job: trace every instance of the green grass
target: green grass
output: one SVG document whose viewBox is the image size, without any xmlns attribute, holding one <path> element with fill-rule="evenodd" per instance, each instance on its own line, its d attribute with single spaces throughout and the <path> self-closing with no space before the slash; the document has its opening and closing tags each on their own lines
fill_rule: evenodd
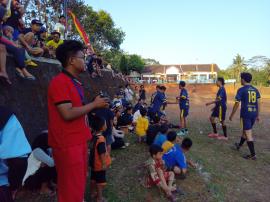
<svg viewBox="0 0 270 202">
<path fill-rule="evenodd" d="M 185 192 L 185 195 L 180 197 L 178 201 L 190 202 L 213 201 L 221 202 L 226 201 L 268 201 L 269 190 L 266 186 L 269 182 L 270 149 L 262 149 L 259 153 L 260 158 L 256 162 L 244 160 L 241 155 L 248 152 L 246 146 L 239 152 L 232 150 L 231 147 L 235 141 L 238 141 L 240 132 L 236 124 L 231 126 L 228 132 L 230 136 L 230 140 L 227 143 L 207 138 L 207 132 L 211 132 L 208 122 L 204 122 L 193 120 L 189 136 L 193 141 L 193 146 L 186 156 L 196 162 L 201 166 L 200 170 L 190 169 L 186 180 L 176 180 L 177 185 Z M 144 175 L 145 171 L 141 165 L 149 158 L 147 145 L 137 144 L 135 135 L 128 134 L 126 138 L 131 144 L 127 149 L 114 151 L 111 153 L 114 160 L 111 167 L 108 171 L 107 177 L 108 183 L 105 192 L 105 196 L 109 202 L 143 202 L 148 201 L 159 202 L 163 202 L 167 201 L 159 190 L 155 187 L 147 189 L 141 185 L 140 180 Z M 54 200 L 36 196 L 29 195 L 18 201 L 21 202 L 51 202 Z M 87 185 L 86 202 L 90 201 L 89 184 Z M 260 143 L 258 143 L 256 148 L 260 148 Z M 255 185 L 257 189 L 253 189 Z"/>
</svg>

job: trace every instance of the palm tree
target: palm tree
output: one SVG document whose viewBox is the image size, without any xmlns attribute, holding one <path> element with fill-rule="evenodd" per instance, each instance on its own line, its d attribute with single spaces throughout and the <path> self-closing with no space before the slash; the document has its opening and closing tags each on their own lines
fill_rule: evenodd
<svg viewBox="0 0 270 202">
<path fill-rule="evenodd" d="M 240 80 L 240 76 L 241 72 L 246 71 L 247 69 L 247 65 L 243 62 L 245 62 L 244 57 L 241 57 L 238 53 L 233 60 L 233 63 L 232 67 L 234 74 L 234 79 L 235 77 L 236 81 L 239 81 Z"/>
</svg>

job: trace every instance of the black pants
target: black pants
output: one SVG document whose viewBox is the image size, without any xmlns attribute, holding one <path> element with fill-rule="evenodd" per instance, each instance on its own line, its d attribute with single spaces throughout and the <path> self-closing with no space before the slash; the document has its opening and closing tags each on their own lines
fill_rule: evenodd
<svg viewBox="0 0 270 202">
<path fill-rule="evenodd" d="M 27 157 L 23 158 L 17 158 L 7 159 L 7 164 L 9 169 L 8 172 L 8 178 L 10 186 L 10 190 L 13 191 L 14 191 L 21 187 L 22 183 L 22 181 L 26 172 L 27 166 Z"/>
<path fill-rule="evenodd" d="M 24 187 L 31 190 L 39 190 L 41 187 L 42 183 L 49 182 L 53 181 L 52 182 L 56 183 L 56 180 L 57 176 L 55 167 L 50 167 L 46 166 L 39 169 L 34 175 L 30 176 L 26 179 Z"/>
<path fill-rule="evenodd" d="M 115 142 L 112 143 L 111 148 L 114 149 L 118 149 L 124 146 L 125 146 L 125 142 L 124 142 L 123 138 L 121 138 L 115 137 Z"/>
<path fill-rule="evenodd" d="M 13 202 L 12 196 L 10 190 L 8 186 L 0 186 L 0 202 Z"/>
</svg>

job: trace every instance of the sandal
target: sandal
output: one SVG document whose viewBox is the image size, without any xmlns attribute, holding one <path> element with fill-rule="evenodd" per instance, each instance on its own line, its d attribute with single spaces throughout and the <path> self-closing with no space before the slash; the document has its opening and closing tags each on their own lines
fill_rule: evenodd
<svg viewBox="0 0 270 202">
<path fill-rule="evenodd" d="M 26 76 L 25 78 L 26 80 L 35 81 L 37 79 L 33 76 Z"/>
<path fill-rule="evenodd" d="M 23 73 L 17 70 L 15 70 L 15 74 L 19 77 L 23 79 L 25 79 L 25 77 Z"/>
<path fill-rule="evenodd" d="M 12 83 L 9 78 L 8 78 L 4 76 L 0 76 L 0 81 L 5 84 L 10 85 L 12 85 Z"/>
</svg>

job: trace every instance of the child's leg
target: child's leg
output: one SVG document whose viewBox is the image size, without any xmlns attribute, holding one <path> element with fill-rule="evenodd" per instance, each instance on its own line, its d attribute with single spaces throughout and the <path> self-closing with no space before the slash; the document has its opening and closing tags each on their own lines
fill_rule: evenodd
<svg viewBox="0 0 270 202">
<path fill-rule="evenodd" d="M 216 126 L 215 117 L 212 117 L 211 115 L 210 120 L 213 130 L 213 133 L 216 134 L 217 134 L 217 130 Z"/>
<path fill-rule="evenodd" d="M 105 187 L 105 184 L 97 184 L 96 189 L 97 187 L 97 202 L 103 202 L 103 191 Z"/>
<path fill-rule="evenodd" d="M 225 121 L 221 121 L 223 132 L 224 136 L 227 137 L 227 127 L 225 123 Z"/>
<path fill-rule="evenodd" d="M 91 198 L 95 198 L 97 195 L 96 185 L 96 181 L 95 180 L 91 180 L 90 183 L 90 190 Z"/>
<path fill-rule="evenodd" d="M 175 176 L 174 172 L 170 171 L 169 173 L 168 184 L 169 188 L 173 191 L 174 191 L 173 184 L 175 177 Z"/>
</svg>

